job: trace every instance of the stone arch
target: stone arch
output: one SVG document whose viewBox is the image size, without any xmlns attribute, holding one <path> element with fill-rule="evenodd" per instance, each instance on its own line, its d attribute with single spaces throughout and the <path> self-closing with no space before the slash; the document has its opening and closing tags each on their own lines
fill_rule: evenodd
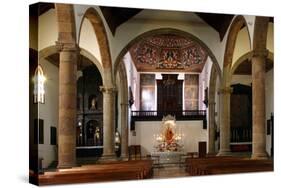
<svg viewBox="0 0 281 188">
<path fill-rule="evenodd" d="M 238 15 L 240 16 L 236 16 L 232 22 L 231 27 L 230 25 L 229 32 L 227 38 L 225 49 L 224 58 L 224 62 L 223 67 L 225 67 L 229 65 L 231 67 L 233 56 L 235 46 L 237 37 L 240 30 L 243 25 L 245 25 L 247 28 L 249 37 L 250 37 L 249 33 L 249 29 L 248 29 L 246 20 L 245 20 L 244 16 Z"/>
<path fill-rule="evenodd" d="M 105 27 L 101 18 L 99 14 L 95 9 L 91 7 L 92 8 L 87 9 L 82 19 L 81 23 L 83 23 L 84 19 L 88 19 L 91 23 L 95 32 L 99 46 L 101 58 L 101 62 L 104 69 L 112 69 L 111 57 L 110 53 L 110 49 Z M 79 38 L 80 40 L 81 29 L 83 24 L 80 25 L 79 34 Z"/>
<path fill-rule="evenodd" d="M 117 57 L 114 63 L 114 78 L 116 75 L 116 73 L 120 65 L 121 61 L 124 56 L 134 44 L 138 42 L 144 38 L 147 37 L 160 34 L 167 34 L 171 33 L 175 34 L 188 38 L 195 41 L 206 51 L 208 55 L 211 59 L 218 73 L 220 80 L 221 78 L 221 70 L 217 60 L 215 56 L 208 46 L 205 43 L 195 36 L 185 31 L 179 30 L 180 29 L 168 28 L 159 28 L 161 29 L 156 29 L 145 32 L 139 35 L 128 43 L 121 51 Z"/>
<path fill-rule="evenodd" d="M 179 35 L 188 38 L 197 42 L 206 51 L 208 55 L 211 59 L 213 63 L 212 68 L 212 74 L 211 79 L 214 78 L 215 82 L 217 77 L 219 78 L 219 82 L 221 82 L 222 77 L 221 76 L 221 70 L 219 66 L 218 62 L 213 53 L 207 45 L 202 41 L 200 39 L 189 33 L 184 31 L 172 28 L 160 28 L 162 29 L 157 29 L 146 32 L 143 33 L 138 36 L 129 42 L 121 51 L 117 57 L 115 62 L 114 65 L 114 78 L 116 77 L 118 70 L 120 74 L 120 72 L 124 72 L 125 75 L 126 73 L 124 62 L 123 64 L 122 59 L 124 56 L 134 44 L 138 42 L 144 38 L 147 37 L 159 34 L 166 34 L 171 33 Z M 216 84 L 210 84 L 210 90 L 213 94 L 211 99 L 210 100 L 214 101 L 215 99 L 216 88 Z M 126 99 L 128 102 L 128 97 Z M 124 67 L 124 68 L 120 68 L 120 67 Z"/>
<path fill-rule="evenodd" d="M 209 126 L 208 133 L 209 131 L 208 138 L 208 152 L 211 153 L 215 153 L 215 137 L 216 131 L 215 114 L 215 110 L 216 102 L 215 100 L 217 92 L 216 90 L 216 86 L 219 85 L 221 80 L 219 78 L 219 83 L 217 83 L 218 74 L 217 70 L 214 65 L 213 65 L 211 69 L 209 85 L 209 91 L 208 96 L 209 99 L 208 104 L 208 116 Z M 218 101 L 217 101 L 218 103 L 220 102 Z"/>
<path fill-rule="evenodd" d="M 55 6 L 56 13 L 57 17 L 58 29 L 58 42 L 64 44 L 76 44 L 76 30 L 75 23 L 74 10 L 73 5 L 69 4 L 64 4 L 56 3 Z"/>
<path fill-rule="evenodd" d="M 248 59 L 249 60 L 251 59 L 253 55 L 253 51 L 251 51 L 246 53 L 238 59 L 233 65 L 231 69 L 231 76 L 233 75 L 235 71 L 241 63 L 242 63 L 246 60 Z M 272 52 L 268 52 L 267 59 L 268 59 L 272 62 L 274 63 L 273 56 L 274 56 Z"/>
<path fill-rule="evenodd" d="M 230 73 L 232 64 L 235 45 L 238 34 L 243 25 L 247 26 L 248 31 L 248 35 L 249 33 L 249 29 L 248 29 L 246 20 L 245 20 L 244 16 L 239 15 L 234 18 L 234 19 L 231 24 L 229 30 L 226 43 L 224 57 L 222 78 L 221 87 L 219 91 L 220 95 L 220 130 L 220 147 L 218 156 L 219 155 L 227 155 L 230 151 L 230 95 L 231 91 L 230 84 L 230 79 L 231 75 Z"/>
<path fill-rule="evenodd" d="M 80 55 L 81 55 L 89 59 L 98 69 L 101 74 L 102 78 L 102 80 L 104 79 L 102 74 L 103 70 L 103 66 L 102 68 L 100 64 L 98 61 L 95 56 L 88 51 L 82 48 L 80 48 L 80 53 L 79 51 Z M 56 53 L 59 53 L 59 50 L 57 46 L 53 45 L 54 46 L 50 46 L 45 48 L 40 51 L 39 52 L 39 62 L 43 60 L 41 59 L 47 58 L 47 57 Z"/>
<path fill-rule="evenodd" d="M 253 50 L 259 50 L 266 49 L 267 34 L 269 19 L 269 17 L 267 17 L 257 16 L 255 20 L 254 32 L 253 41 Z"/>
<path fill-rule="evenodd" d="M 121 63 L 117 71 L 119 72 L 120 84 L 120 88 L 117 89 L 120 91 L 121 97 L 120 103 L 121 107 L 121 111 L 120 115 L 121 121 L 121 157 L 123 158 L 127 158 L 128 156 L 128 114 L 129 116 L 128 107 L 129 107 L 128 100 L 128 86 L 127 79 L 126 68 L 124 63 Z"/>
</svg>

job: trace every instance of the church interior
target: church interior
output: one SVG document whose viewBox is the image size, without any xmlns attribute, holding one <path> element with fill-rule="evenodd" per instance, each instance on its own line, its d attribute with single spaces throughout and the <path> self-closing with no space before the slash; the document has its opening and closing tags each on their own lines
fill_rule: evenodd
<svg viewBox="0 0 281 188">
<path fill-rule="evenodd" d="M 29 6 L 29 86 L 29 177 L 31 183 L 40 185 L 164 178 L 236 173 L 273 171 L 274 141 L 274 37 L 274 17 L 176 11 L 70 4 L 48 3 L 38 3 Z"/>
</svg>

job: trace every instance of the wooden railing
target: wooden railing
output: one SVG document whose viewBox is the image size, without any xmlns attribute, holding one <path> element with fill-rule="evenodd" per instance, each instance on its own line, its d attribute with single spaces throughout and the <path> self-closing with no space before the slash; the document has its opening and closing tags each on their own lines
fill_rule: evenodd
<svg viewBox="0 0 281 188">
<path fill-rule="evenodd" d="M 131 111 L 131 130 L 135 130 L 135 121 L 161 121 L 163 117 L 164 116 L 171 115 L 176 117 L 176 120 L 183 120 L 187 121 L 192 120 L 202 120 L 203 122 L 203 128 L 206 129 L 207 127 L 206 115 L 206 111 L 204 110 L 183 110 L 179 111 Z"/>
</svg>

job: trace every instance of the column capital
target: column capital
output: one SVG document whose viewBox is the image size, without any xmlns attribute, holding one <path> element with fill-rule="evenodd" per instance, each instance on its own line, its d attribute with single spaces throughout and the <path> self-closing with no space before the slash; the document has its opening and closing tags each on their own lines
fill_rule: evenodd
<svg viewBox="0 0 281 188">
<path fill-rule="evenodd" d="M 114 87 L 112 87 L 100 86 L 100 91 L 107 94 L 113 94 L 117 92 L 117 89 Z"/>
<path fill-rule="evenodd" d="M 268 57 L 269 53 L 270 52 L 266 49 L 264 48 L 262 49 L 257 49 L 253 50 L 252 55 L 252 57 L 261 57 L 265 58 Z"/>
<path fill-rule="evenodd" d="M 79 46 L 75 43 L 66 43 L 58 41 L 56 41 L 56 46 L 59 52 L 63 51 L 76 52 L 80 51 L 80 50 Z"/>
<path fill-rule="evenodd" d="M 233 88 L 231 87 L 222 87 L 218 89 L 218 94 L 231 94 L 233 90 Z"/>
<path fill-rule="evenodd" d="M 215 105 L 217 103 L 213 100 L 211 100 L 207 103 L 210 105 Z"/>
</svg>

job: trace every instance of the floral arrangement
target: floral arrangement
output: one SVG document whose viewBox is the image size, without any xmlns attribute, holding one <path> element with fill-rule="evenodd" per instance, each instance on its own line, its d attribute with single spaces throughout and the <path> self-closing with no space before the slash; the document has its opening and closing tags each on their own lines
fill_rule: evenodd
<svg viewBox="0 0 281 188">
<path fill-rule="evenodd" d="M 179 143 L 181 142 L 184 135 L 178 132 L 176 128 L 176 124 L 175 117 L 169 115 L 165 117 L 164 117 L 162 121 L 161 132 L 160 134 L 153 135 L 156 141 L 156 145 L 154 146 L 156 150 L 156 151 L 160 152 L 171 151 L 181 151 L 183 147 L 183 145 Z"/>
</svg>

